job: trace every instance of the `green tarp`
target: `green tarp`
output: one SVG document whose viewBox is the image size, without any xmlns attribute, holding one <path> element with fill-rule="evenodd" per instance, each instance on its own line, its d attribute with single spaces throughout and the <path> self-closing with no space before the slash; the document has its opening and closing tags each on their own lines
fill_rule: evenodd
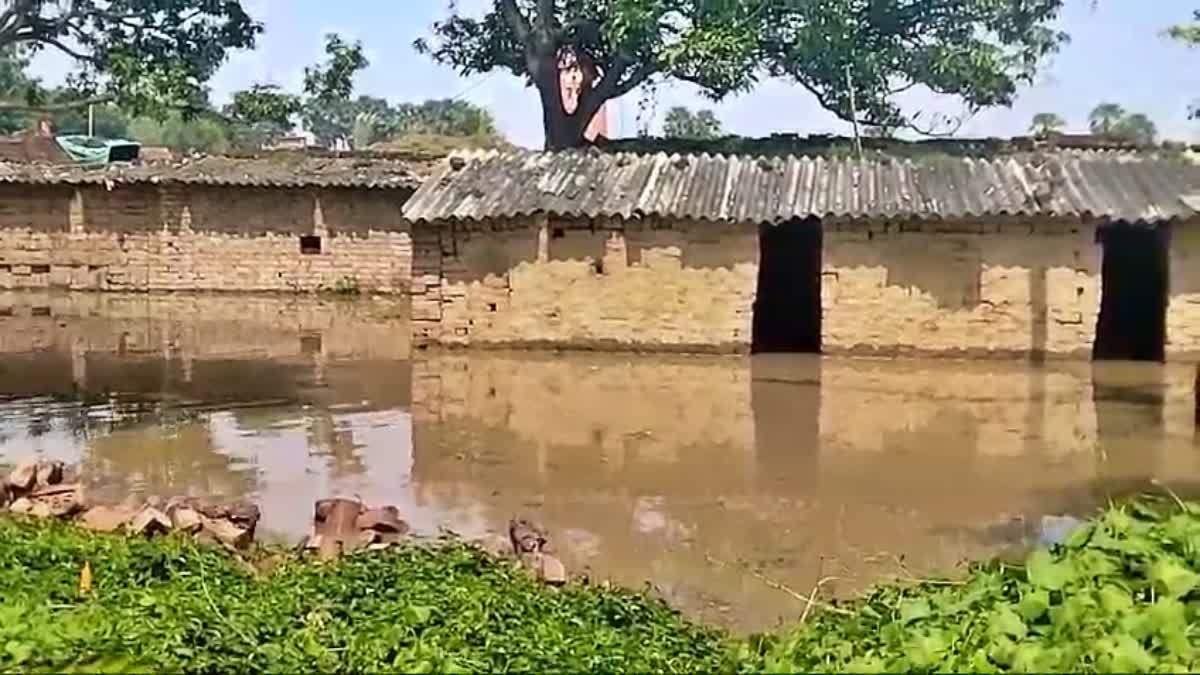
<svg viewBox="0 0 1200 675">
<path fill-rule="evenodd" d="M 138 157 L 140 145 L 133 141 L 110 139 L 103 139 L 80 135 L 56 136 L 56 143 L 79 164 L 103 164 L 116 161 L 132 161 Z"/>
</svg>

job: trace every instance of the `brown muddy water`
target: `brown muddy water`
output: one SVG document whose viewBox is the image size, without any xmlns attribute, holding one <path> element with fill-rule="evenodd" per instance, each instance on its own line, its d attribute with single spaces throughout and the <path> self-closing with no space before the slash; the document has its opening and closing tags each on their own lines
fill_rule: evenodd
<svg viewBox="0 0 1200 675">
<path fill-rule="evenodd" d="M 118 498 L 124 493 L 249 496 L 263 507 L 263 529 L 295 541 L 308 531 L 314 499 L 340 493 L 397 505 L 418 531 L 433 535 L 443 526 L 469 537 L 499 536 L 515 514 L 542 521 L 571 571 L 629 586 L 649 585 L 693 616 L 747 631 L 797 617 L 818 578 L 822 596 L 850 594 L 886 576 L 953 573 L 961 560 L 982 558 L 1033 543 L 1057 515 L 1086 513 L 1109 498 L 1162 483 L 1189 494 L 1200 484 L 1191 365 L 985 362 L 794 357 L 696 357 L 528 353 L 412 353 L 404 307 L 387 301 L 193 296 L 0 294 L 0 463 L 34 455 L 80 463 L 94 490 Z"/>
</svg>

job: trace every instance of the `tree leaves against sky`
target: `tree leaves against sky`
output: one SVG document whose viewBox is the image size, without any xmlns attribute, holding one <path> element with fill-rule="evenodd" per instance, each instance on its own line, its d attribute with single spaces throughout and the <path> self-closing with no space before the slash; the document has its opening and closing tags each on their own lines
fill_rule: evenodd
<svg viewBox="0 0 1200 675">
<path fill-rule="evenodd" d="M 524 78 L 539 89 L 549 146 L 579 143 L 588 118 L 603 104 L 656 77 L 693 82 L 714 99 L 748 89 L 766 75 L 793 79 L 811 92 L 824 107 L 846 120 L 852 118 L 846 68 L 855 90 L 859 121 L 888 127 L 916 125 L 919 114 L 901 109 L 895 96 L 917 85 L 960 98 L 969 109 L 1010 104 L 1019 84 L 1032 81 L 1039 65 L 1067 39 L 1050 26 L 1061 10 L 1063 0 L 1025 0 L 1015 3 L 990 0 L 672 0 L 497 0 L 482 16 L 467 16 L 454 11 L 433 26 L 432 39 L 417 41 L 417 49 L 467 75 L 502 70 Z M 598 78 L 580 100 L 580 119 L 567 124 L 557 90 L 557 57 L 564 47 L 583 55 L 597 66 Z"/>
</svg>

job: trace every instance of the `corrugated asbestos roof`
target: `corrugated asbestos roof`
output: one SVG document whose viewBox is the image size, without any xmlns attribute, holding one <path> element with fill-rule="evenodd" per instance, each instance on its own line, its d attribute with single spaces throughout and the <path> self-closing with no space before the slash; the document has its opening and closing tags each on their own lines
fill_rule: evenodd
<svg viewBox="0 0 1200 675">
<path fill-rule="evenodd" d="M 441 162 L 405 206 L 405 215 L 414 221 L 469 220 L 525 216 L 540 213 L 569 217 L 624 217 L 654 216 L 737 222 L 774 223 L 797 217 L 860 219 L 908 218 L 929 219 L 966 219 L 985 216 L 1046 216 L 1139 222 L 1191 217 L 1198 213 L 1183 202 L 1186 195 L 1200 193 L 1200 165 L 1174 160 L 1063 156 L 992 159 L 944 158 L 919 160 L 873 160 L 709 155 L 607 154 L 592 150 L 555 153 L 487 152 L 457 155 Z"/>
<path fill-rule="evenodd" d="M 99 167 L 86 167 L 70 164 L 0 162 L 0 183 L 31 184 L 181 184 L 258 187 L 348 187 L 381 189 L 416 188 L 428 170 L 428 164 L 404 160 L 352 157 L 316 157 L 284 153 L 254 158 L 204 157 L 165 162 L 114 163 Z"/>
</svg>

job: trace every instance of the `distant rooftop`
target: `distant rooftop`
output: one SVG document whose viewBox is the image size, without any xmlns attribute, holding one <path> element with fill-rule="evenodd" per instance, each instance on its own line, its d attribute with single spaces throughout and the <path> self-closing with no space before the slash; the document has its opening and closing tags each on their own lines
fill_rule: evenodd
<svg viewBox="0 0 1200 675">
<path fill-rule="evenodd" d="M 939 138 L 912 140 L 877 138 L 862 138 L 864 158 L 938 156 L 985 158 L 1041 152 L 1052 152 L 1061 154 L 1114 153 L 1144 156 L 1179 156 L 1189 151 L 1200 152 L 1200 145 L 1174 144 L 1142 145 L 1089 134 L 1059 134 L 1041 138 L 1030 137 L 998 138 Z M 702 154 L 735 156 L 778 157 L 786 156 L 839 158 L 854 156 L 854 139 L 846 136 L 821 135 L 775 134 L 770 136 L 755 138 L 728 136 L 706 140 L 652 137 L 613 139 L 600 139 L 595 147 L 606 152 Z"/>
<path fill-rule="evenodd" d="M 158 161 L 118 162 L 100 166 L 88 167 L 69 162 L 24 162 L 0 161 L 0 183 L 21 184 L 182 184 L 255 187 L 351 187 L 381 189 L 415 189 L 429 170 L 430 158 L 418 159 L 389 155 L 357 153 L 349 156 L 326 153 L 277 151 L 245 156 L 204 156 Z"/>
</svg>

